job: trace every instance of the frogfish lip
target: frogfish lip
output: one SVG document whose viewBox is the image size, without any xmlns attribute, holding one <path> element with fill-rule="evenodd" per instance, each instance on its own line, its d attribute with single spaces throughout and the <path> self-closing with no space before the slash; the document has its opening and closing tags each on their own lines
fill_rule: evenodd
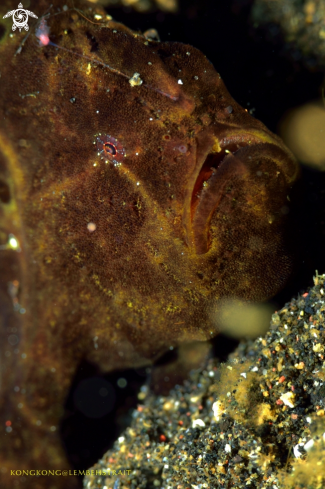
<svg viewBox="0 0 325 489">
<path fill-rule="evenodd" d="M 202 134 L 197 141 L 197 165 L 190 184 L 183 219 L 187 243 L 198 255 L 208 253 L 210 246 L 210 238 L 209 231 L 211 219 L 220 202 L 223 198 L 229 185 L 239 185 L 248 178 L 252 168 L 261 159 L 273 161 L 284 175 L 289 186 L 297 178 L 297 165 L 293 164 L 294 160 L 290 152 L 285 147 L 278 137 L 266 131 L 258 131 L 253 129 L 249 131 L 235 131 L 224 133 L 217 137 L 207 134 Z"/>
</svg>

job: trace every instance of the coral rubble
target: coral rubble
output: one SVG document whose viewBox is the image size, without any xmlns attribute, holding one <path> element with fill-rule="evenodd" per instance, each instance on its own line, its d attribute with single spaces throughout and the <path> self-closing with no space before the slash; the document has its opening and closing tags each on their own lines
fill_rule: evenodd
<svg viewBox="0 0 325 489">
<path fill-rule="evenodd" d="M 174 388 L 167 397 L 153 396 L 144 386 L 139 396 L 141 402 L 134 413 L 132 424 L 97 464 L 91 469 L 93 473 L 84 479 L 85 489 L 124 488 L 221 488 L 225 487 L 256 488 L 309 487 L 313 488 L 324 487 L 325 477 L 323 473 L 324 463 L 323 418 L 325 413 L 324 394 L 325 365 L 324 356 L 325 322 L 325 275 L 315 275 L 314 287 L 289 303 L 272 316 L 270 329 L 264 337 L 242 343 L 226 364 L 220 365 L 211 360 L 206 368 L 193 372 L 190 380 Z"/>
</svg>

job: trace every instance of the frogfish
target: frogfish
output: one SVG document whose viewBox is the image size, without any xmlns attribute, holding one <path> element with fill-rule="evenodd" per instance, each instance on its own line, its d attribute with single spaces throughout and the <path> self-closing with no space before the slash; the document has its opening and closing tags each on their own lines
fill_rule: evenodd
<svg viewBox="0 0 325 489">
<path fill-rule="evenodd" d="M 1 3 L 0 46 L 0 325 L 0 488 L 78 488 L 75 477 L 35 475 L 35 470 L 70 470 L 59 436 L 60 422 L 71 382 L 81 361 L 86 360 L 99 366 L 103 372 L 149 365 L 170 348 L 191 342 L 209 340 L 218 334 L 218 310 L 221 299 L 230 297 L 245 301 L 264 301 L 283 287 L 293 268 L 288 243 L 291 190 L 299 175 L 299 165 L 281 140 L 232 99 L 214 66 L 197 48 L 178 42 L 160 42 L 113 21 L 101 7 L 81 0 L 69 8 L 64 0 L 34 1 L 29 8 L 39 19 L 28 18 L 29 32 L 12 31 L 12 18 L 2 18 L 13 6 L 12 0 Z"/>
</svg>

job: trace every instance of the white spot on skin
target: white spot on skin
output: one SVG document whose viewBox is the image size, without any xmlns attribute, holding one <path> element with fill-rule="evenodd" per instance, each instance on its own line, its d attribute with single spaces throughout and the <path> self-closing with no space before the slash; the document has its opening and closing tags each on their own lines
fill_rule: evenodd
<svg viewBox="0 0 325 489">
<path fill-rule="evenodd" d="M 87 224 L 87 228 L 89 232 L 94 232 L 96 229 L 96 224 L 92 222 L 91 222 Z"/>
<path fill-rule="evenodd" d="M 183 82 L 180 78 L 178 81 L 178 84 L 183 85 Z"/>
<path fill-rule="evenodd" d="M 129 85 L 130 83 L 131 87 L 140 86 L 143 82 L 144 81 L 140 78 L 140 74 L 136 72 L 136 73 L 132 74 L 134 75 L 129 79 Z"/>
<path fill-rule="evenodd" d="M 182 144 L 174 148 L 174 150 L 178 150 L 180 152 L 184 154 L 186 153 L 188 149 L 186 145 Z"/>
</svg>

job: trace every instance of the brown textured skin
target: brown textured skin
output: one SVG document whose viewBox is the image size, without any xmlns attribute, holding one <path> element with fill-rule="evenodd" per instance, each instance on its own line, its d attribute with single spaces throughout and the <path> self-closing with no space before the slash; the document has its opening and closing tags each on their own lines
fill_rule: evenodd
<svg viewBox="0 0 325 489">
<path fill-rule="evenodd" d="M 283 237 L 286 221 L 287 193 L 298 176 L 298 167 L 283 143 L 260 122 L 253 118 L 231 98 L 217 72 L 201 52 L 184 44 L 151 42 L 120 24 L 108 20 L 103 27 L 90 23 L 75 11 L 71 10 L 48 18 L 52 41 L 68 49 L 97 59 L 124 73 L 125 77 L 89 60 L 52 46 L 40 47 L 34 31 L 36 20 L 30 20 L 31 33 L 18 55 L 14 55 L 23 37 L 17 32 L 10 39 L 11 19 L 1 21 L 7 30 L 0 46 L 0 177 L 1 245 L 5 245 L 11 232 L 18 240 L 22 251 L 0 250 L 1 284 L 1 371 L 0 450 L 1 488 L 63 488 L 77 487 L 73 477 L 14 478 L 9 469 L 63 469 L 67 464 L 59 441 L 58 428 L 70 382 L 80 361 L 85 358 L 108 370 L 148 364 L 172 345 L 210 338 L 216 334 L 218 299 L 231 296 L 247 300 L 263 300 L 275 294 L 283 285 L 292 268 Z M 98 133 L 112 135 L 126 150 L 120 167 L 99 158 L 95 144 Z M 207 184 L 202 185 L 211 173 L 210 168 L 225 148 L 235 152 L 240 141 L 247 146 L 233 155 L 229 153 Z M 48 1 L 32 2 L 29 8 L 40 16 L 48 9 Z M 144 85 L 131 87 L 128 79 L 138 72 Z M 1 6 L 1 17 L 13 7 L 10 1 Z M 82 4 L 80 8 L 92 19 L 95 11 Z M 19 289 L 16 295 L 8 288 L 19 281 Z M 96 223 L 95 232 L 88 231 L 87 223 Z M 5 423 L 9 419 L 13 431 L 5 432 Z"/>
</svg>

